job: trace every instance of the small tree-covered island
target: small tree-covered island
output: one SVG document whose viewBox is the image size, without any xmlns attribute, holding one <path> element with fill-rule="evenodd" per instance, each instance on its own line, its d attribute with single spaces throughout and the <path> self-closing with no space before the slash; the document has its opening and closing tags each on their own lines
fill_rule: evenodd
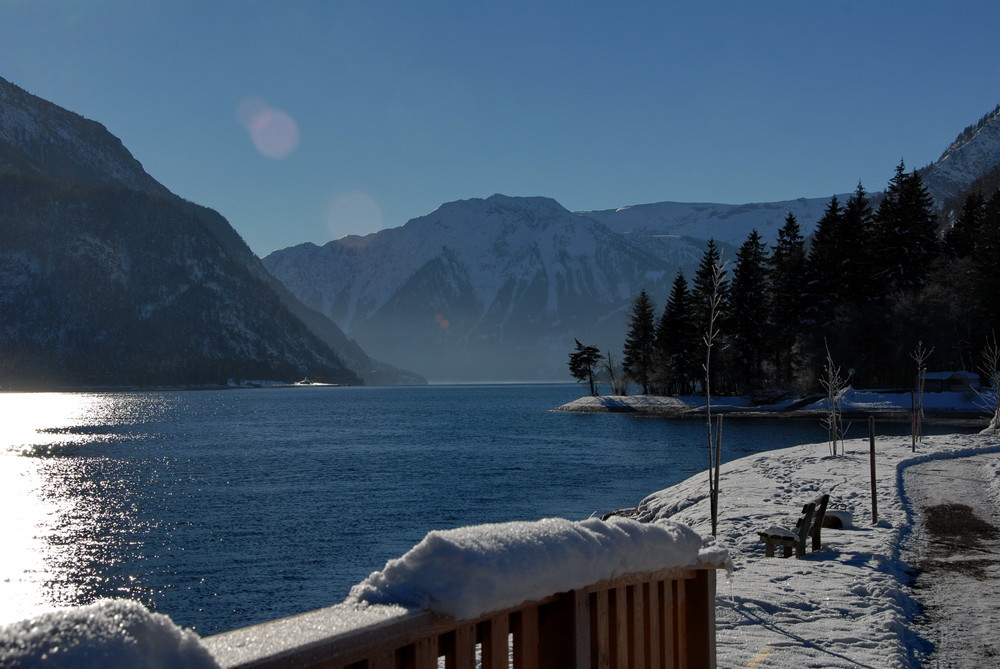
<svg viewBox="0 0 1000 669">
<path fill-rule="evenodd" d="M 801 408 L 828 397 L 834 403 L 849 389 L 871 389 L 904 396 L 884 406 L 919 405 L 925 391 L 961 391 L 964 401 L 947 406 L 953 414 L 967 404 L 968 413 L 997 414 L 994 388 L 1000 378 L 997 332 L 1000 328 L 1000 173 L 996 170 L 980 179 L 949 207 L 937 208 L 917 170 L 908 171 L 901 161 L 883 193 L 871 196 L 860 182 L 845 203 L 833 196 L 808 240 L 791 212 L 770 245 L 753 229 L 732 259 L 725 258 L 714 240 L 709 240 L 693 278 L 678 272 L 659 316 L 652 296 L 643 289 L 633 301 L 621 356 L 578 341 L 569 356 L 569 372 L 596 397 L 603 382 L 617 398 L 632 393 L 662 398 L 702 395 L 702 405 L 713 395 L 745 398 L 741 408 Z M 644 402 L 604 401 L 564 406 L 580 410 L 643 410 L 689 412 L 690 403 L 657 399 Z"/>
</svg>

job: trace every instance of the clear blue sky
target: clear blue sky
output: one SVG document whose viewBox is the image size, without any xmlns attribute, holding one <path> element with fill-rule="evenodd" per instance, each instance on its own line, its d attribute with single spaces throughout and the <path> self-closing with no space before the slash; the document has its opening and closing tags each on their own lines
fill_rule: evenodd
<svg viewBox="0 0 1000 669">
<path fill-rule="evenodd" d="M 221 211 L 259 255 L 306 241 L 317 242 L 394 227 L 452 200 L 501 194 L 551 196 L 573 211 L 670 200 L 738 203 L 816 197 L 853 190 L 859 178 L 872 192 L 883 188 L 901 158 L 912 168 L 934 161 L 961 130 L 1000 103 L 996 31 L 1000 21 L 1000 2 L 902 0 L 670 2 L 424 1 L 0 0 L 0 77 L 108 127 L 159 181 L 181 196 Z"/>
</svg>

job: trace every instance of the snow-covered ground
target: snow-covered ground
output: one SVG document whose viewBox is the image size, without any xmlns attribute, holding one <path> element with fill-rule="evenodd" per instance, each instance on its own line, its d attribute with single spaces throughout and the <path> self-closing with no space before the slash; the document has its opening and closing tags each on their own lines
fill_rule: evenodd
<svg viewBox="0 0 1000 669">
<path fill-rule="evenodd" d="M 704 396 L 607 395 L 603 396 L 585 396 L 556 408 L 560 411 L 583 412 L 628 412 L 672 414 L 699 413 L 705 410 Z M 787 416 L 828 411 L 829 400 L 821 396 L 806 398 L 787 398 L 772 404 L 754 405 L 747 396 L 721 396 L 712 398 L 712 411 L 720 413 L 765 413 Z M 849 387 L 840 393 L 837 402 L 842 412 L 856 414 L 909 413 L 915 400 L 910 393 L 879 390 L 860 390 Z M 992 413 L 993 392 L 989 389 L 975 391 L 955 392 L 925 392 L 922 401 L 925 415 L 932 416 L 983 414 Z"/>
<path fill-rule="evenodd" d="M 878 522 L 873 524 L 868 439 L 849 440 L 844 455 L 832 456 L 826 443 L 801 446 L 746 457 L 723 465 L 720 492 L 719 542 L 728 547 L 736 569 L 728 583 L 721 579 L 717 604 L 719 667 L 774 667 L 797 666 L 826 667 L 918 667 L 929 648 L 918 620 L 921 610 L 910 588 L 912 573 L 902 550 L 914 526 L 914 511 L 902 486 L 903 472 L 912 465 L 935 459 L 952 459 L 979 453 L 1000 453 L 1000 437 L 975 435 L 926 436 L 913 453 L 909 437 L 879 438 L 876 442 L 876 482 Z M 757 532 L 773 524 L 793 525 L 803 504 L 822 493 L 831 494 L 831 508 L 849 510 L 854 520 L 849 528 L 823 530 L 823 549 L 800 559 L 766 558 Z M 643 521 L 669 517 L 686 523 L 704 535 L 710 531 L 707 472 L 650 496 L 640 502 L 635 516 Z M 977 587 L 964 595 L 976 598 Z"/>
<path fill-rule="evenodd" d="M 987 470 L 1000 475 L 1000 437 L 975 435 L 928 436 L 912 451 L 910 438 L 878 438 L 876 445 L 877 523 L 872 518 L 869 440 L 848 440 L 842 453 L 833 457 L 826 442 L 755 454 L 723 465 L 720 492 L 719 542 L 728 548 L 735 568 L 730 578 L 720 571 L 717 642 L 719 667 L 918 667 L 930 651 L 926 628 L 919 625 L 921 611 L 910 585 L 913 576 L 904 547 L 914 528 L 914 511 L 903 485 L 905 471 L 914 464 L 937 460 L 945 463 L 976 454 L 995 454 L 998 466 Z M 0 628 L 0 666 L 82 666 L 100 666 L 127 653 L 164 651 L 159 666 L 204 666 L 205 659 L 190 633 L 172 628 L 162 616 L 144 615 L 127 602 L 67 611 Z M 800 559 L 765 558 L 757 531 L 774 524 L 793 525 L 803 503 L 822 493 L 831 494 L 831 508 L 849 511 L 853 520 L 847 528 L 823 530 L 823 548 Z M 710 530 L 706 472 L 642 499 L 632 515 L 638 522 L 679 521 L 706 537 Z M 418 572 L 433 582 L 455 572 L 453 562 L 421 561 L 426 551 L 418 546 L 398 563 L 390 563 L 381 574 L 406 578 Z M 614 521 L 603 531 L 593 519 L 581 523 L 559 522 L 555 533 L 590 532 L 597 543 L 624 531 L 632 540 L 643 533 Z M 539 544 L 521 525 L 512 528 L 512 537 L 527 536 L 526 546 Z M 993 504 L 1000 503 L 999 477 L 987 486 Z M 448 535 L 434 539 L 454 555 L 456 538 Z M 84 644 L 88 653 L 72 655 L 72 644 Z M 458 543 L 478 542 L 475 532 Z M 959 596 L 977 598 L 977 587 Z M 519 555 L 523 549 L 515 544 L 506 547 Z M 517 569 L 508 570 L 506 578 L 516 579 Z M 377 577 L 362 588 L 381 585 Z M 475 592 L 457 597 L 479 598 Z M 499 564 L 517 564 L 505 558 Z M 654 534 L 643 539 L 662 540 Z M 683 539 L 688 534 L 671 530 Z"/>
</svg>

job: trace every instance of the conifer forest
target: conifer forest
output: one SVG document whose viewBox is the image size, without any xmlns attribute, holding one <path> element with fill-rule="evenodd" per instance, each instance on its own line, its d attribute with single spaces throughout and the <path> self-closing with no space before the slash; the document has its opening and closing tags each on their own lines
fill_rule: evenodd
<svg viewBox="0 0 1000 669">
<path fill-rule="evenodd" d="M 611 350 L 597 356 L 591 345 L 586 361 L 580 361 L 580 346 L 569 358 L 573 377 L 599 367 L 605 381 L 615 381 L 615 373 L 629 381 L 634 393 L 680 395 L 704 392 L 706 339 L 713 297 L 717 307 L 710 385 L 714 394 L 803 394 L 819 390 L 824 367 L 831 361 L 843 371 L 848 384 L 861 388 L 912 388 L 914 383 L 916 351 L 926 369 L 981 371 L 990 379 L 994 370 L 984 368 L 983 354 L 995 343 L 1000 324 L 1000 190 L 996 172 L 981 179 L 959 200 L 940 210 L 926 190 L 918 170 L 907 171 L 901 161 L 884 192 L 871 197 L 861 183 L 844 202 L 833 196 L 808 241 L 790 212 L 774 240 L 765 240 L 754 230 L 740 246 L 735 258 L 724 258 L 715 242 L 709 241 L 693 277 L 678 273 L 660 310 L 653 297 L 643 290 L 633 301 L 618 371 Z"/>
</svg>

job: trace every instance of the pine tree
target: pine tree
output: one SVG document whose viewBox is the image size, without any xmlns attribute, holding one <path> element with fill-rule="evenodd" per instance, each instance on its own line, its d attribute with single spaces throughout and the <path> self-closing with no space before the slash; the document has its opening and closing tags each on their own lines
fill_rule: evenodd
<svg viewBox="0 0 1000 669">
<path fill-rule="evenodd" d="M 843 213 L 837 197 L 833 196 L 824 213 L 818 222 L 812 241 L 808 257 L 807 268 L 806 312 L 808 318 L 817 329 L 822 330 L 832 322 L 836 308 L 841 300 L 841 288 L 843 284 L 842 257 L 845 251 L 841 231 Z"/>
<path fill-rule="evenodd" d="M 797 219 L 792 213 L 788 211 L 783 227 L 779 229 L 777 239 L 770 260 L 771 288 L 769 298 L 769 306 L 772 322 L 771 336 L 772 352 L 776 377 L 775 382 L 780 386 L 788 386 L 792 381 L 797 356 L 801 348 L 801 325 L 806 286 L 806 262 L 805 245 Z"/>
<path fill-rule="evenodd" d="M 571 375 L 579 382 L 588 382 L 590 395 L 597 395 L 594 378 L 597 365 L 603 357 L 598 348 L 594 346 L 584 346 L 579 340 L 575 340 L 576 348 L 574 352 L 570 354 L 568 363 Z"/>
<path fill-rule="evenodd" d="M 860 181 L 855 191 L 848 200 L 843 209 L 838 234 L 842 276 L 842 288 L 840 292 L 840 301 L 858 305 L 866 303 L 877 297 L 876 280 L 878 258 L 875 248 L 873 212 L 865 189 Z"/>
<path fill-rule="evenodd" d="M 937 227 L 933 201 L 916 171 L 907 173 L 901 160 L 886 190 L 875 217 L 877 249 L 882 267 L 879 277 L 890 292 L 915 290 L 924 284 L 932 262 L 938 254 Z"/>
<path fill-rule="evenodd" d="M 698 336 L 694 328 L 690 293 L 686 278 L 682 272 L 678 272 L 672 285 L 671 291 L 656 330 L 657 364 L 659 375 L 657 382 L 661 390 L 667 394 L 688 394 L 692 392 L 697 370 L 694 357 L 698 346 Z"/>
<path fill-rule="evenodd" d="M 961 213 L 951 228 L 946 232 L 944 242 L 944 250 L 951 258 L 964 258 L 972 255 L 979 240 L 985 214 L 985 200 L 981 192 L 976 191 L 970 194 L 964 201 Z"/>
<path fill-rule="evenodd" d="M 630 378 L 639 383 L 642 389 L 642 394 L 649 394 L 653 371 L 655 340 L 654 309 L 651 301 L 646 291 L 642 290 L 633 303 L 630 321 L 623 352 L 623 369 Z"/>
<path fill-rule="evenodd" d="M 695 274 L 691 293 L 693 314 L 696 330 L 700 332 L 704 330 L 708 320 L 708 314 L 710 310 L 711 298 L 714 289 L 713 285 L 715 268 L 721 264 L 721 252 L 713 238 L 707 242 L 706 248 Z M 728 301 L 728 280 L 719 287 L 721 294 L 721 305 L 725 306 Z"/>
<path fill-rule="evenodd" d="M 767 386 L 764 371 L 764 364 L 766 357 L 766 347 L 770 323 L 767 297 L 770 293 L 767 250 L 758 232 L 754 229 L 739 249 L 734 269 L 730 295 L 730 318 L 728 322 L 742 381 L 750 387 L 758 389 Z"/>
<path fill-rule="evenodd" d="M 976 300 L 980 316 L 982 332 L 979 336 L 979 347 L 982 348 L 991 334 L 995 338 L 995 332 L 1000 331 L 1000 189 L 987 200 L 983 209 L 983 217 L 976 245 L 971 256 L 976 277 Z"/>
</svg>

